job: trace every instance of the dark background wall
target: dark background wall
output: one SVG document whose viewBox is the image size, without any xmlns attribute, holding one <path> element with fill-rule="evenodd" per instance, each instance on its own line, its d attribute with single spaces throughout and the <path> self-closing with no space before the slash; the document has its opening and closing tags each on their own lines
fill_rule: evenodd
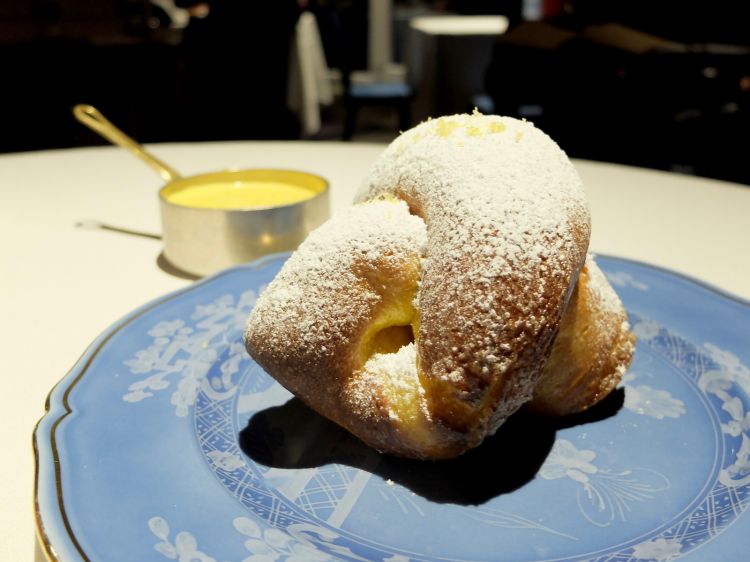
<svg viewBox="0 0 750 562">
<path fill-rule="evenodd" d="M 315 10 L 330 67 L 362 68 L 366 63 L 367 0 L 213 0 L 210 18 L 193 20 L 186 30 L 169 28 L 167 15 L 147 0 L 0 0 L 0 153 L 105 143 L 71 118 L 71 108 L 78 103 L 93 103 L 109 118 L 142 142 L 227 139 L 298 139 L 300 126 L 285 104 L 289 40 L 302 3 Z M 750 183 L 750 166 L 745 165 L 750 145 L 750 33 L 747 28 L 750 3 L 727 0 L 704 2 L 625 0 L 545 0 L 546 16 L 542 22 L 522 21 L 522 0 L 396 0 L 395 15 L 424 10 L 431 13 L 504 14 L 511 19 L 511 29 L 498 40 L 486 76 L 486 89 L 496 112 L 530 119 L 552 135 L 571 156 L 635 164 Z M 393 52 L 402 53 L 408 48 L 402 33 Z M 342 117 L 334 111 L 324 116 L 335 121 Z M 176 0 L 189 8 L 196 0 Z"/>
</svg>

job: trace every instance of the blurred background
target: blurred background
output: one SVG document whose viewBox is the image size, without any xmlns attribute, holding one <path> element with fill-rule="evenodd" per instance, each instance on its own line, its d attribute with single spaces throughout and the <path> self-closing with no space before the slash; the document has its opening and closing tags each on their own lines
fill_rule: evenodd
<svg viewBox="0 0 750 562">
<path fill-rule="evenodd" d="M 671 0 L 111 0 L 0 0 L 0 58 L 2 65 L 0 153 L 103 144 L 102 140 L 72 119 L 71 110 L 76 103 L 91 103 L 129 134 L 144 143 L 236 139 L 285 139 L 391 141 L 400 131 L 429 117 L 473 110 L 526 118 L 547 132 L 573 157 L 623 163 L 750 183 L 748 131 L 750 127 L 750 3 L 732 0 L 690 1 Z"/>
</svg>

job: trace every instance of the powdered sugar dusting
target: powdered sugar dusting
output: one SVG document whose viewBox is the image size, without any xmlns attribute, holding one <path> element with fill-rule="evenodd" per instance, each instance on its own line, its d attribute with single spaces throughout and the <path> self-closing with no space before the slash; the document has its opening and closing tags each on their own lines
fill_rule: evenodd
<svg viewBox="0 0 750 562">
<path fill-rule="evenodd" d="M 409 343 L 401 348 L 396 353 L 376 353 L 366 363 L 365 370 L 379 377 L 390 380 L 392 386 L 398 389 L 403 390 L 414 388 L 417 383 L 416 356 L 415 347 L 413 343 Z"/>
<path fill-rule="evenodd" d="M 398 137 L 375 164 L 368 183 L 358 200 L 367 200 L 386 193 L 408 201 L 411 211 L 425 219 L 428 237 L 418 298 L 422 316 L 420 335 L 421 357 L 431 369 L 432 375 L 454 384 L 470 374 L 479 382 L 496 378 L 517 362 L 519 349 L 530 346 L 538 335 L 544 337 L 557 322 L 565 299 L 583 261 L 589 238 L 590 218 L 580 178 L 564 152 L 547 136 L 530 123 L 509 118 L 474 114 L 446 117 L 426 122 Z M 519 385 L 517 399 L 530 395 L 530 389 Z M 466 386 L 466 398 L 471 402 L 475 388 Z"/>
<path fill-rule="evenodd" d="M 387 385 L 390 392 L 400 393 L 404 395 L 421 395 L 422 391 L 418 376 L 416 365 L 416 347 L 411 343 L 402 347 L 396 353 L 382 353 L 374 354 L 366 363 L 363 369 L 363 376 L 370 388 Z M 386 405 L 390 419 L 400 419 L 400 414 L 397 407 L 393 407 L 393 402 L 388 401 Z"/>
<path fill-rule="evenodd" d="M 591 298 L 596 299 L 598 314 L 590 316 L 596 322 L 595 331 L 602 333 L 610 333 L 610 338 L 615 339 L 616 334 L 628 334 L 630 326 L 627 320 L 627 314 L 621 300 L 596 263 L 594 255 L 588 254 L 586 261 L 586 266 L 588 277 L 587 290 Z M 612 318 L 622 318 L 619 324 L 612 322 Z M 622 372 L 627 368 L 626 364 L 620 365 Z"/>
<path fill-rule="evenodd" d="M 400 416 L 420 416 L 434 423 L 435 434 L 456 441 L 438 453 L 453 454 L 476 444 L 530 398 L 588 248 L 590 219 L 580 178 L 561 148 L 529 122 L 476 114 L 446 117 L 426 122 L 401 135 L 375 163 L 358 204 L 314 231 L 289 260 L 259 300 L 249 320 L 246 338 L 251 354 L 293 392 L 310 399 L 316 409 L 356 428 L 374 445 L 418 456 L 425 454 L 420 438 L 397 445 L 388 439 Z M 419 329 L 415 341 L 392 353 L 375 354 L 363 364 L 359 344 L 385 300 L 395 292 L 410 298 L 414 290 Z M 416 393 L 421 398 L 418 410 L 403 405 Z M 393 425 L 382 425 L 384 412 Z"/>
<path fill-rule="evenodd" d="M 346 349 L 351 333 L 359 333 L 382 299 L 372 285 L 362 282 L 363 278 L 396 274 L 410 260 L 418 259 L 426 240 L 425 224 L 422 220 L 409 214 L 405 202 L 381 200 L 354 206 L 313 231 L 285 264 L 259 300 L 249 320 L 246 340 L 270 345 L 276 339 L 295 338 L 292 346 L 285 340 L 282 349 L 292 347 L 294 353 L 304 352 L 310 356 L 352 352 Z"/>
<path fill-rule="evenodd" d="M 601 270 L 596 263 L 595 258 L 592 254 L 588 254 L 585 264 L 588 272 L 588 289 L 600 303 L 602 309 L 607 311 L 624 313 L 624 309 L 621 301 Z"/>
</svg>

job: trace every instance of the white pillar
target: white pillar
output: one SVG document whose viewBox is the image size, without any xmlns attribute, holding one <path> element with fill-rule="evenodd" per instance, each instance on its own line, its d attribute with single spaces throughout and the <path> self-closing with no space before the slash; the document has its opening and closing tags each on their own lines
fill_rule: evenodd
<svg viewBox="0 0 750 562">
<path fill-rule="evenodd" d="M 392 0 L 369 0 L 368 5 L 368 71 L 374 75 L 384 74 L 392 60 L 392 43 L 393 39 L 392 26 Z"/>
</svg>

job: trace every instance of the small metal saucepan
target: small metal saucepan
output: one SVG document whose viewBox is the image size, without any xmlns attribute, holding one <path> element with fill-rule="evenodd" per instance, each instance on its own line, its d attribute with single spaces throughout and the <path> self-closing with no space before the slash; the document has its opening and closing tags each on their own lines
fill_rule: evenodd
<svg viewBox="0 0 750 562">
<path fill-rule="evenodd" d="M 295 249 L 312 230 L 328 219 L 330 211 L 328 182 L 322 177 L 302 171 L 274 169 L 255 169 L 222 171 L 184 177 L 154 156 L 108 121 L 100 112 L 90 105 L 76 105 L 73 111 L 76 119 L 108 140 L 130 151 L 157 171 L 167 183 L 159 191 L 164 257 L 175 267 L 188 273 L 203 276 L 229 266 L 253 260 L 264 255 Z M 176 193 L 198 186 L 208 187 L 227 183 L 250 186 L 264 183 L 283 184 L 311 191 L 309 198 L 287 204 L 260 207 L 220 208 L 209 208 L 178 203 L 172 200 Z"/>
</svg>

